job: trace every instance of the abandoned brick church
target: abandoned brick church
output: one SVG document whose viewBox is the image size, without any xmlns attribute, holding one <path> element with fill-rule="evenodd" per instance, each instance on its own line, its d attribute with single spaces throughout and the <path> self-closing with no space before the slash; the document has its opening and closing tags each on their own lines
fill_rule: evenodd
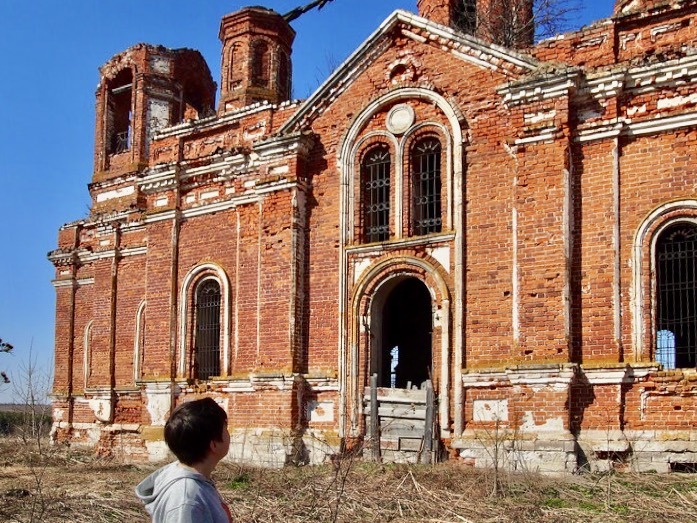
<svg viewBox="0 0 697 523">
<path fill-rule="evenodd" d="M 504 436 L 503 458 L 510 465 L 555 472 L 621 466 L 644 470 L 681 470 L 697 461 L 697 0 L 618 0 L 612 16 L 583 29 L 534 44 L 530 29 L 503 39 L 493 0 L 465 2 L 476 15 L 476 25 L 457 15 L 455 0 L 418 0 L 418 14 L 397 10 L 305 101 L 290 100 L 294 32 L 285 16 L 258 6 L 226 15 L 221 22 L 222 64 L 220 91 L 198 51 L 139 44 L 113 57 L 101 68 L 96 97 L 96 141 L 89 217 L 60 227 L 57 248 L 48 255 L 56 270 L 57 313 L 53 439 L 144 460 L 164 459 L 163 425 L 174 405 L 207 394 L 227 410 L 232 440 L 229 458 L 276 467 L 290 462 L 319 463 L 349 448 L 378 452 L 387 460 L 418 460 L 425 443 L 414 426 L 435 426 L 433 448 L 475 466 L 489 466 L 496 437 Z M 431 379 L 435 402 L 423 401 L 421 385 Z M 515 19 L 525 25 L 532 10 L 523 6 Z M 399 411 L 392 427 L 377 418 Z"/>
</svg>

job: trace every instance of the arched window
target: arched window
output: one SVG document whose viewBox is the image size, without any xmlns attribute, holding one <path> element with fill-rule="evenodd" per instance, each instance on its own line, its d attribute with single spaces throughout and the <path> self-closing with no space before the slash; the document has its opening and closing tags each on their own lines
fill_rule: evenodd
<svg viewBox="0 0 697 523">
<path fill-rule="evenodd" d="M 369 151 L 365 156 L 361 165 L 362 203 L 362 220 L 363 238 L 366 243 L 384 241 L 389 240 L 390 198 L 390 177 L 391 159 L 389 150 L 387 146 L 381 145 Z"/>
<path fill-rule="evenodd" d="M 133 76 L 131 69 L 123 69 L 109 84 L 107 114 L 106 146 L 109 154 L 116 154 L 124 152 L 130 149 L 131 145 L 131 120 Z"/>
<path fill-rule="evenodd" d="M 144 357 L 145 335 L 145 312 L 146 302 L 142 301 L 139 306 L 136 313 L 136 317 L 134 343 L 134 360 L 133 364 L 134 374 L 134 382 L 139 381 L 142 377 L 142 364 Z"/>
<path fill-rule="evenodd" d="M 240 55 L 239 46 L 233 44 L 229 51 L 228 68 L 228 91 L 233 92 L 240 83 L 239 74 L 239 66 L 238 62 Z"/>
<path fill-rule="evenodd" d="M 259 41 L 254 44 L 252 53 L 251 76 L 251 82 L 253 86 L 262 87 L 269 87 L 270 71 L 270 52 L 269 45 L 263 41 Z"/>
<path fill-rule="evenodd" d="M 441 207 L 441 144 L 437 138 L 430 137 L 418 141 L 412 148 L 410 157 L 411 163 L 412 214 L 413 218 L 411 227 L 413 235 L 424 235 L 441 231 L 442 224 Z"/>
<path fill-rule="evenodd" d="M 83 340 L 83 375 L 84 387 L 87 388 L 89 384 L 89 379 L 91 375 L 92 351 L 92 329 L 94 321 L 92 320 L 85 326 Z"/>
<path fill-rule="evenodd" d="M 194 348 L 191 354 L 192 377 L 196 379 L 208 379 L 213 376 L 220 376 L 220 334 L 221 290 L 220 285 L 216 280 L 209 278 L 200 282 L 195 291 L 195 317 Z"/>
<path fill-rule="evenodd" d="M 287 54 L 283 51 L 279 51 L 278 56 L 278 67 L 277 88 L 280 94 L 284 96 L 290 96 L 291 89 L 290 84 L 291 75 L 290 74 L 290 60 Z"/>
<path fill-rule="evenodd" d="M 685 222 L 680 222 L 666 228 L 660 235 L 656 244 L 655 256 L 657 301 L 656 320 L 655 359 L 666 368 L 676 368 L 695 367 L 697 363 L 697 225 Z"/>
</svg>

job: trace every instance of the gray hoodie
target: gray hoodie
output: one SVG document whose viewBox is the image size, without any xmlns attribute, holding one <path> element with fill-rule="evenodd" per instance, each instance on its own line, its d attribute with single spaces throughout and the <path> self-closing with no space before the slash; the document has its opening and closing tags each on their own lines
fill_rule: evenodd
<svg viewBox="0 0 697 523">
<path fill-rule="evenodd" d="M 232 523 L 228 508 L 224 503 L 213 482 L 201 474 L 184 467 L 178 462 L 174 462 L 159 469 L 141 482 L 136 488 L 136 494 L 145 504 L 145 508 L 152 517 L 153 523 Z"/>
</svg>

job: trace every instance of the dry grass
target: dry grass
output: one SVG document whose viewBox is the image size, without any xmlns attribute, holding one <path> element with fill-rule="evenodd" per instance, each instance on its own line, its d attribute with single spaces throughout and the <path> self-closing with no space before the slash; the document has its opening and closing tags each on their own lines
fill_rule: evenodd
<svg viewBox="0 0 697 523">
<path fill-rule="evenodd" d="M 566 523 L 585 522 L 697 522 L 697 476 L 686 474 L 634 474 L 548 477 L 527 473 L 503 477 L 504 494 L 496 499 L 490 495 L 494 481 L 490 472 L 472 470 L 453 462 L 432 466 L 377 465 L 346 459 L 332 466 L 261 470 L 226 464 L 219 465 L 215 479 L 237 522 L 405 522 L 460 523 L 473 522 L 520 523 L 537 521 Z M 147 521 L 147 515 L 133 494 L 133 487 L 156 467 L 149 465 L 128 465 L 50 449 L 39 454 L 31 447 L 16 440 L 0 439 L 0 521 L 19 522 L 129 522 Z"/>
</svg>

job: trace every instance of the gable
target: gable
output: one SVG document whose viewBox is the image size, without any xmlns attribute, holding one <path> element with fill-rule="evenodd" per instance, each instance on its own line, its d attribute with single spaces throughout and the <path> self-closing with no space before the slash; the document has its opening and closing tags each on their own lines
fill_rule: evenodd
<svg viewBox="0 0 697 523">
<path fill-rule="evenodd" d="M 530 73 L 539 67 L 538 62 L 532 58 L 486 42 L 470 35 L 464 34 L 406 11 L 398 10 L 382 23 L 380 27 L 306 100 L 301 105 L 296 113 L 279 129 L 279 134 L 300 132 L 308 129 L 313 121 L 320 115 L 364 73 L 391 47 L 396 37 L 402 37 L 417 43 L 436 47 L 452 56 L 453 60 L 499 74 L 503 80 L 512 80 Z M 392 73 L 397 77 L 404 74 L 407 81 L 409 80 L 409 62 L 405 57 L 402 69 L 396 69 L 400 64 L 396 63 Z"/>
</svg>

